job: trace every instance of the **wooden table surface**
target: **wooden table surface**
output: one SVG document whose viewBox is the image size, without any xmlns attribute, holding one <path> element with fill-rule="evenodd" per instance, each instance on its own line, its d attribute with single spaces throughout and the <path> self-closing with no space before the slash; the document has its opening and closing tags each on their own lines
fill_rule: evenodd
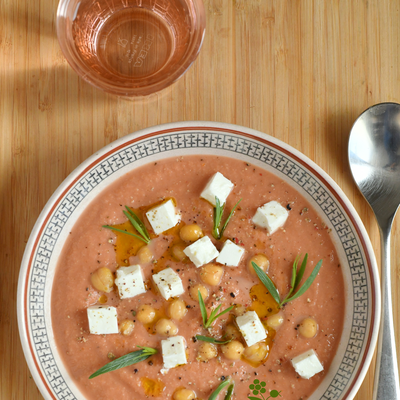
<svg viewBox="0 0 400 400">
<path fill-rule="evenodd" d="M 304 153 L 325 170 L 342 188 L 354 205 L 366 227 L 379 260 L 379 233 L 371 210 L 353 184 L 347 161 L 347 145 L 350 128 L 357 117 L 364 109 L 378 102 L 389 101 L 400 102 L 400 0 L 205 0 L 207 19 L 207 33 L 199 58 L 183 78 L 167 90 L 144 99 L 129 101 L 111 96 L 91 87 L 76 75 L 66 62 L 57 42 L 55 26 L 57 0 L 1 0 L 0 5 L 0 186 L 1 193 L 0 266 L 0 399 L 42 399 L 26 365 L 19 339 L 16 314 L 16 293 L 20 262 L 31 230 L 41 210 L 53 192 L 69 173 L 90 155 L 107 144 L 136 130 L 162 123 L 186 120 L 206 120 L 233 123 L 253 128 L 278 138 Z M 400 224 L 398 218 L 394 225 L 392 241 L 394 320 L 400 349 Z M 360 400 L 372 400 L 374 368 L 372 365 L 356 398 Z"/>
</svg>

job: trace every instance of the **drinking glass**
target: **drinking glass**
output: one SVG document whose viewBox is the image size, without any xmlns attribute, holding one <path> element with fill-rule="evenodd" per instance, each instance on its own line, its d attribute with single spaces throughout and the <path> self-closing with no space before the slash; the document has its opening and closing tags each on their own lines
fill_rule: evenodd
<svg viewBox="0 0 400 400">
<path fill-rule="evenodd" d="M 122 96 L 143 96 L 162 90 L 180 78 L 191 65 L 199 53 L 205 32 L 205 14 L 202 0 L 60 0 L 57 12 L 57 34 L 62 51 L 72 68 L 84 79 L 93 85 L 107 92 Z"/>
</svg>

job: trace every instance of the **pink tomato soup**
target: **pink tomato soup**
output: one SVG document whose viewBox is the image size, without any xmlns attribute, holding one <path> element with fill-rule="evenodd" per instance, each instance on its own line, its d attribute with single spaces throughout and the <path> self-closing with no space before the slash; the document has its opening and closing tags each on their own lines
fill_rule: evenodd
<svg viewBox="0 0 400 400">
<path fill-rule="evenodd" d="M 219 384 L 229 377 L 235 382 L 233 399 L 245 399 L 253 392 L 248 388 L 256 379 L 265 383 L 266 397 L 271 390 L 277 390 L 285 400 L 307 399 L 327 374 L 340 340 L 343 325 L 345 304 L 343 275 L 336 251 L 327 228 L 317 213 L 296 190 L 276 176 L 257 167 L 235 159 L 212 156 L 188 156 L 163 160 L 140 167 L 120 178 L 97 197 L 84 212 L 73 228 L 64 246 L 55 275 L 52 296 L 52 323 L 58 350 L 70 375 L 87 399 L 143 400 L 151 396 L 170 400 L 178 389 L 185 388 L 194 390 L 196 398 L 206 400 Z M 190 297 L 188 289 L 201 282 L 200 271 L 190 262 L 176 261 L 170 254 L 171 246 L 179 240 L 179 227 L 153 238 L 149 246 L 154 257 L 152 261 L 141 264 L 147 292 L 132 298 L 120 300 L 117 289 L 105 294 L 98 291 L 91 285 L 91 275 L 100 267 L 107 267 L 114 273 L 119 266 L 138 264 L 137 248 L 127 235 L 117 234 L 101 226 L 127 223 L 123 211 L 125 205 L 140 211 L 167 198 L 173 198 L 182 216 L 182 225 L 197 223 L 220 251 L 226 237 L 245 248 L 245 253 L 238 267 L 225 267 L 221 282 L 216 286 L 207 286 L 210 295 L 205 302 L 209 313 L 211 308 L 222 303 L 222 310 L 232 305 L 257 311 L 266 327 L 269 317 L 278 311 L 273 301 L 260 306 L 257 294 L 267 293 L 258 278 L 250 273 L 247 266 L 249 259 L 256 254 L 265 254 L 270 262 L 268 273 L 283 298 L 289 290 L 293 262 L 297 255 L 308 253 L 308 262 L 303 283 L 320 259 L 324 261 L 318 276 L 306 293 L 282 308 L 283 324 L 275 330 L 268 328 L 269 356 L 260 363 L 252 364 L 244 359 L 234 361 L 226 359 L 218 346 L 218 356 L 206 362 L 198 361 L 198 349 L 202 342 L 192 339 L 197 335 L 223 337 L 226 326 L 234 320 L 233 311 L 219 318 L 209 332 L 203 329 L 199 303 Z M 150 305 L 156 309 L 159 316 L 165 316 L 168 302 L 156 290 L 151 278 L 153 274 L 169 266 L 178 273 L 183 282 L 185 293 L 179 297 L 187 304 L 187 313 L 183 319 L 175 322 L 181 335 L 186 339 L 188 363 L 162 374 L 161 341 L 167 338 L 152 332 L 152 327 L 144 325 L 136 319 L 136 314 L 141 305 Z M 235 184 L 228 198 L 223 221 L 238 200 L 242 199 L 221 240 L 215 240 L 211 234 L 213 226 L 213 206 L 199 197 L 209 178 L 218 171 Z M 90 335 L 86 308 L 96 304 L 107 304 L 117 307 L 119 321 L 130 318 L 135 324 L 133 332 L 129 337 L 121 334 L 101 335 Z M 285 226 L 270 236 L 265 229 L 253 225 L 252 219 L 258 207 L 274 199 L 290 211 Z M 109 362 L 112 357 L 119 357 L 136 350 L 138 345 L 157 349 L 158 353 L 147 360 L 88 380 L 90 375 Z M 297 376 L 290 359 L 310 349 L 314 349 L 325 369 L 308 380 Z M 299 332 L 299 325 L 305 317 L 312 317 L 318 324 L 317 334 L 312 338 L 305 338 Z"/>
</svg>

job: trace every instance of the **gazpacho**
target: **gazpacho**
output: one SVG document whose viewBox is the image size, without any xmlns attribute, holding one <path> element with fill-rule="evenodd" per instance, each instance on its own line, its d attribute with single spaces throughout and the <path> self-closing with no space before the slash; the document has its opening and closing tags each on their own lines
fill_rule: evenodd
<svg viewBox="0 0 400 400">
<path fill-rule="evenodd" d="M 234 399 L 281 397 L 287 400 L 308 399 L 327 373 L 340 341 L 344 316 L 344 284 L 340 263 L 327 226 L 302 195 L 282 179 L 254 165 L 230 158 L 211 156 L 186 156 L 158 161 L 136 169 L 117 180 L 92 201 L 72 229 L 63 249 L 55 275 L 52 296 L 52 325 L 59 352 L 70 375 L 87 399 L 140 400 L 155 397 L 177 400 L 208 399 L 220 391 L 219 398 Z"/>
</svg>

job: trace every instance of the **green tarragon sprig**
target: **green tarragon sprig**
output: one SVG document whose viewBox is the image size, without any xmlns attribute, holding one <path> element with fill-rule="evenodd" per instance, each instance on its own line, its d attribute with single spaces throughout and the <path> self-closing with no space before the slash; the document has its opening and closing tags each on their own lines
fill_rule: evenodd
<svg viewBox="0 0 400 400">
<path fill-rule="evenodd" d="M 139 234 L 139 235 L 108 225 L 103 225 L 103 228 L 105 228 L 118 232 L 132 236 L 148 244 L 150 241 L 150 236 L 145 225 L 140 219 L 134 212 L 133 210 L 126 206 L 125 207 L 127 211 L 123 211 L 124 214 L 128 219 L 132 225 Z"/>
<path fill-rule="evenodd" d="M 207 316 L 207 312 L 205 304 L 200 291 L 199 289 L 198 294 L 200 309 L 203 321 L 203 325 L 205 329 L 208 329 L 216 319 L 233 309 L 233 305 L 224 310 L 218 314 L 218 312 L 223 304 L 219 304 L 217 308 L 216 308 L 211 312 L 210 317 Z"/>
<path fill-rule="evenodd" d="M 252 262 L 252 265 L 259 278 L 263 284 L 267 289 L 277 303 L 279 308 L 290 302 L 294 300 L 306 292 L 311 285 L 315 279 L 322 265 L 322 260 L 319 261 L 308 278 L 307 279 L 297 292 L 295 292 L 303 277 L 305 270 L 308 257 L 307 253 L 304 258 L 300 267 L 299 272 L 297 269 L 300 256 L 297 256 L 293 264 L 291 282 L 290 289 L 288 293 L 285 298 L 281 301 L 279 293 L 274 283 L 262 269 L 254 262 Z"/>
<path fill-rule="evenodd" d="M 141 349 L 130 353 L 129 353 L 110 362 L 98 370 L 88 378 L 91 379 L 105 373 L 113 371 L 134 364 L 138 363 L 145 360 L 151 356 L 157 353 L 157 350 L 152 348 L 146 347 L 136 346 Z"/>
<path fill-rule="evenodd" d="M 226 340 L 219 340 L 212 337 L 204 336 L 200 335 L 196 335 L 196 339 L 202 341 L 215 344 L 226 344 L 232 341 L 232 339 Z"/>
<path fill-rule="evenodd" d="M 219 394 L 225 387 L 229 386 L 229 387 L 225 396 L 224 400 L 230 400 L 232 396 L 234 388 L 234 382 L 230 379 L 232 378 L 228 378 L 228 379 L 222 382 L 212 393 L 208 399 L 209 400 L 216 400 Z"/>
<path fill-rule="evenodd" d="M 220 229 L 221 222 L 226 202 L 221 207 L 220 201 L 216 195 L 215 199 L 216 205 L 214 208 L 214 226 L 212 232 L 213 237 L 219 241 L 222 237 L 224 232 L 229 222 L 233 215 L 236 208 L 241 201 L 242 199 L 239 200 L 235 205 L 231 211 L 222 228 Z"/>
</svg>

